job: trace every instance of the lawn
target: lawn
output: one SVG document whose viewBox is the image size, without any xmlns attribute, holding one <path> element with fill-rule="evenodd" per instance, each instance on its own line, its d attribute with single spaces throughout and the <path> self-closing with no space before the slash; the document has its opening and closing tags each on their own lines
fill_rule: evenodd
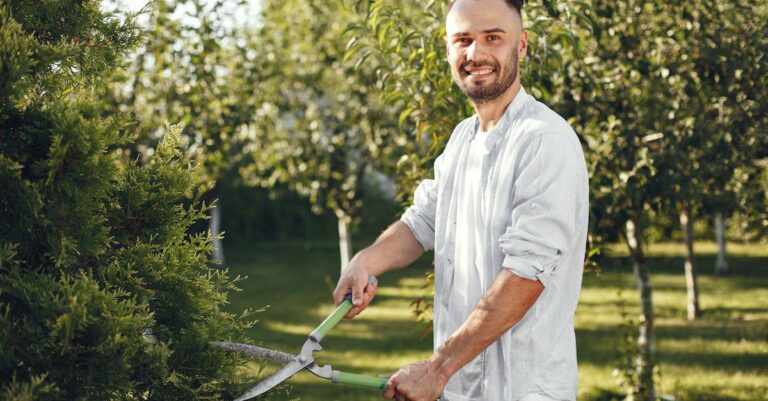
<svg viewBox="0 0 768 401">
<path fill-rule="evenodd" d="M 768 246 L 731 246 L 729 258 L 732 273 L 725 277 L 712 276 L 715 247 L 707 243 L 696 246 L 700 253 L 697 259 L 703 319 L 689 323 L 685 317 L 685 283 L 682 271 L 682 247 L 675 244 L 663 244 L 649 249 L 657 324 L 657 357 L 660 362 L 660 391 L 679 400 L 743 400 L 768 401 Z M 249 334 L 254 340 L 266 347 L 297 353 L 306 336 L 333 308 L 330 294 L 338 275 L 338 252 L 333 242 L 327 244 L 275 243 L 230 247 L 227 264 L 232 272 L 249 277 L 240 284 L 244 291 L 232 295 L 232 309 L 269 307 L 257 315 L 259 321 Z M 409 305 L 414 298 L 425 294 L 423 277 L 429 264 L 426 258 L 407 269 L 380 277 L 379 291 L 371 307 L 355 320 L 341 322 L 323 341 L 325 350 L 318 354 L 318 362 L 346 371 L 379 375 L 391 373 L 406 364 L 427 357 L 431 351 L 431 336 L 422 339 L 420 325 L 414 321 Z M 599 272 L 585 272 L 582 294 L 576 318 L 580 374 L 579 401 L 609 400 L 621 391 L 613 372 L 620 366 L 624 332 L 629 329 L 628 322 L 638 315 L 638 305 L 634 277 L 621 247 L 612 247 Z M 381 392 L 331 384 L 304 371 L 291 379 L 292 395 L 304 401 L 371 401 L 381 399 Z M 246 367 L 256 382 L 260 364 L 255 362 Z M 262 378 L 278 366 L 271 365 L 260 373 Z"/>
</svg>

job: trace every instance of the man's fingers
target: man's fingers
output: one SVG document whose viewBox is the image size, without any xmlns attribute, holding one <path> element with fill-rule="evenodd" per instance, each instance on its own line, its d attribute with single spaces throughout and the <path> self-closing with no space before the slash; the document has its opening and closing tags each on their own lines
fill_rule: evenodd
<svg viewBox="0 0 768 401">
<path fill-rule="evenodd" d="M 343 280 L 338 283 L 336 288 L 333 293 L 333 297 L 335 305 L 338 305 L 342 303 L 345 296 L 348 291 L 349 287 L 348 280 Z"/>
<path fill-rule="evenodd" d="M 364 283 L 361 283 L 357 280 L 353 278 L 352 283 L 352 299 L 353 305 L 358 306 L 362 305 L 362 298 L 363 292 L 366 286 Z"/>
<path fill-rule="evenodd" d="M 362 312 L 369 304 L 372 299 L 372 296 L 371 296 L 366 293 L 364 294 L 363 295 L 363 301 L 361 305 L 357 306 L 353 306 L 350 310 L 345 316 L 346 319 L 351 319 L 353 318 Z"/>
<path fill-rule="evenodd" d="M 352 319 L 364 310 L 371 302 L 375 296 L 376 288 L 377 288 L 376 284 L 372 283 L 366 286 L 364 291 L 361 297 L 361 302 L 359 305 L 355 305 L 345 316 L 346 319 Z"/>
<path fill-rule="evenodd" d="M 362 306 L 366 306 L 372 301 L 375 296 L 376 291 L 377 287 L 375 283 L 370 283 L 372 284 L 368 284 L 365 288 L 365 292 L 363 294 L 363 302 Z"/>
<path fill-rule="evenodd" d="M 365 289 L 365 292 L 369 294 L 371 294 L 371 300 L 375 294 L 376 290 L 377 292 L 378 282 L 376 281 L 369 283 L 368 284 Z"/>
<path fill-rule="evenodd" d="M 394 399 L 397 392 L 397 390 L 396 392 L 397 384 L 395 375 L 393 375 L 388 381 L 385 387 L 383 395 L 384 395 L 384 398 L 390 399 Z"/>
<path fill-rule="evenodd" d="M 344 319 L 352 319 L 359 314 L 362 310 L 362 308 L 358 307 L 352 307 L 354 308 L 350 309 L 344 317 Z"/>
</svg>

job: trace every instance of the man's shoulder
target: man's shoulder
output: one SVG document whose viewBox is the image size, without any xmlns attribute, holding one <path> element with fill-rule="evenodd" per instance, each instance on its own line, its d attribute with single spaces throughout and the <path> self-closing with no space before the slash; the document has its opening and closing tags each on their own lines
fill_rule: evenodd
<svg viewBox="0 0 768 401">
<path fill-rule="evenodd" d="M 451 136 L 451 138 L 458 136 L 457 134 L 465 134 L 469 133 L 474 130 L 476 124 L 477 116 L 478 115 L 474 114 L 464 119 L 456 125 Z"/>
<path fill-rule="evenodd" d="M 581 156 L 583 152 L 579 138 L 568 122 L 561 116 L 549 107 L 532 96 L 528 100 L 525 110 L 520 117 L 519 123 L 512 125 L 510 133 L 514 139 L 509 141 L 508 151 L 526 149 L 533 147 L 550 152 L 561 152 Z"/>
<path fill-rule="evenodd" d="M 545 104 L 539 101 L 531 96 L 527 105 L 525 112 L 522 116 L 522 121 L 518 128 L 528 136 L 535 137 L 542 135 L 552 135 L 572 138 L 576 140 L 576 134 L 568 122 L 560 115 Z"/>
</svg>

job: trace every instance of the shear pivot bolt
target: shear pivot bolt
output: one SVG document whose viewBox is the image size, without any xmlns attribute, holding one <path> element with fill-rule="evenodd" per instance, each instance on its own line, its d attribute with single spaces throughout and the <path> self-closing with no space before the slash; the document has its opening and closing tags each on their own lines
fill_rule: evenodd
<svg viewBox="0 0 768 401">
<path fill-rule="evenodd" d="M 304 356 L 300 356 L 302 357 L 299 357 L 299 361 L 300 363 L 304 363 L 306 362 L 306 358 Z"/>
</svg>

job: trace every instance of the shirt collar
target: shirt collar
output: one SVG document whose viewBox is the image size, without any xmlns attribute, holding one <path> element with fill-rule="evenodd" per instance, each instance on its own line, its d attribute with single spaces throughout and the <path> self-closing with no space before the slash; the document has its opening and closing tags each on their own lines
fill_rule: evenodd
<svg viewBox="0 0 768 401">
<path fill-rule="evenodd" d="M 519 110 L 521 110 L 528 97 L 527 93 L 522 85 L 521 85 L 520 89 L 513 100 L 508 106 L 499 122 L 489 131 L 486 134 L 485 146 L 487 150 L 491 151 L 507 129 L 511 120 L 515 118 Z M 475 113 L 474 120 L 474 129 L 468 139 L 468 142 L 471 142 L 480 130 L 479 117 Z"/>
</svg>

